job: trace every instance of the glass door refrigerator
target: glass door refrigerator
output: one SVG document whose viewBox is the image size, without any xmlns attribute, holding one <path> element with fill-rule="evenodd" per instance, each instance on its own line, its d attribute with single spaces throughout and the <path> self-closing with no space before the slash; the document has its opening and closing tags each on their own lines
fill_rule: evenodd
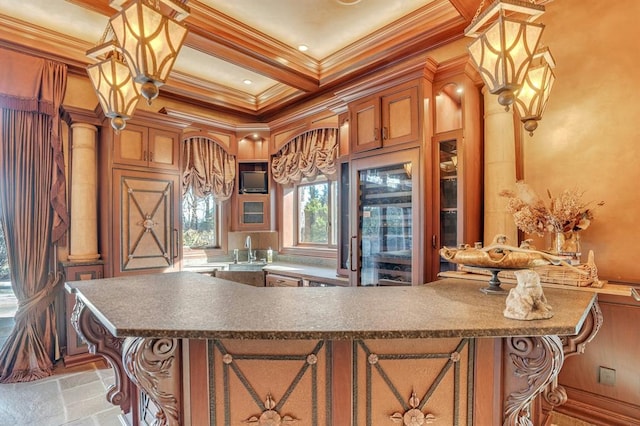
<svg viewBox="0 0 640 426">
<path fill-rule="evenodd" d="M 350 265 L 351 285 L 366 286 L 397 286 L 421 284 L 423 280 L 420 265 L 419 252 L 424 216 L 420 210 L 420 173 L 419 148 L 354 160 L 351 164 L 351 228 Z"/>
</svg>

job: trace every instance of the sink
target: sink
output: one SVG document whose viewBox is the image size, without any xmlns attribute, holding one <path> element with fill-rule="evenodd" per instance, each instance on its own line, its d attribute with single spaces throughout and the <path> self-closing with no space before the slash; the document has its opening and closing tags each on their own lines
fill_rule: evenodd
<svg viewBox="0 0 640 426">
<path fill-rule="evenodd" d="M 248 263 L 244 263 L 231 263 L 227 266 L 229 271 L 261 271 L 267 263 L 260 262 Z"/>
</svg>

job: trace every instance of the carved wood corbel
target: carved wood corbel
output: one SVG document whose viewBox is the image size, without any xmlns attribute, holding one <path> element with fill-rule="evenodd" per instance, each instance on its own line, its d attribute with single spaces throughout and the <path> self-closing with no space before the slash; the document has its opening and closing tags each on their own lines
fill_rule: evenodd
<svg viewBox="0 0 640 426">
<path fill-rule="evenodd" d="M 116 382 L 107 389 L 107 400 L 112 404 L 120 407 L 121 411 L 126 414 L 130 412 L 131 406 L 130 383 L 125 373 L 122 361 L 122 346 L 124 339 L 115 337 L 105 328 L 85 305 L 81 299 L 77 299 L 70 319 L 73 326 L 79 335 L 88 345 L 88 349 L 91 354 L 102 356 L 113 369 Z"/>
<path fill-rule="evenodd" d="M 127 375 L 139 388 L 145 392 L 158 409 L 154 426 L 177 426 L 182 425 L 180 400 L 181 394 L 180 390 L 181 382 L 179 351 L 179 340 L 168 338 L 152 338 L 130 337 L 125 340 L 123 347 L 122 358 Z"/>
<path fill-rule="evenodd" d="M 571 336 L 565 336 L 561 337 L 563 348 L 565 358 L 576 355 L 583 354 L 588 343 L 592 341 L 599 331 L 603 323 L 603 315 L 597 300 L 593 304 L 588 315 L 577 335 Z M 567 393 L 563 386 L 559 385 L 556 377 L 548 386 L 543 393 L 545 401 L 551 405 L 552 409 L 567 402 Z"/>
<path fill-rule="evenodd" d="M 531 404 L 535 397 L 549 385 L 557 376 L 562 366 L 564 360 L 563 345 L 561 339 L 557 336 L 524 337 L 513 337 L 505 338 L 505 355 L 508 359 L 507 367 L 510 373 L 507 377 L 512 377 L 517 380 L 507 385 L 507 389 L 517 389 L 510 393 L 506 400 L 503 421 L 504 426 L 533 426 L 531 419 Z"/>
</svg>

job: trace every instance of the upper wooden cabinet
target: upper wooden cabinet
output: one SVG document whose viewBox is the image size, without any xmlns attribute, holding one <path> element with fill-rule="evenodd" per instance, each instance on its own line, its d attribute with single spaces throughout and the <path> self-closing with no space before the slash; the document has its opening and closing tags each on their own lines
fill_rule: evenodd
<svg viewBox="0 0 640 426">
<path fill-rule="evenodd" d="M 130 124 L 118 134 L 114 134 L 114 156 L 113 154 L 114 163 L 129 165 L 146 167 L 169 170 L 178 170 L 179 166 L 179 133 Z"/>
<path fill-rule="evenodd" d="M 351 117 L 351 152 L 356 153 L 393 145 L 417 141 L 419 137 L 419 103 L 417 83 L 408 83 L 386 90 L 377 95 L 353 102 L 349 106 Z"/>
</svg>

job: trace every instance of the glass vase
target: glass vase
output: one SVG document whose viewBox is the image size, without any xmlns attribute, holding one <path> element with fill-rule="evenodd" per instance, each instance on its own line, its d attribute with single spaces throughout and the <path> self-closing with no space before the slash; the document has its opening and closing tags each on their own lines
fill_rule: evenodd
<svg viewBox="0 0 640 426">
<path fill-rule="evenodd" d="M 554 254 L 562 256 L 570 256 L 572 260 L 579 261 L 581 253 L 579 232 L 575 231 L 569 231 L 567 232 L 556 232 L 552 233 L 551 247 L 550 251 Z"/>
</svg>

